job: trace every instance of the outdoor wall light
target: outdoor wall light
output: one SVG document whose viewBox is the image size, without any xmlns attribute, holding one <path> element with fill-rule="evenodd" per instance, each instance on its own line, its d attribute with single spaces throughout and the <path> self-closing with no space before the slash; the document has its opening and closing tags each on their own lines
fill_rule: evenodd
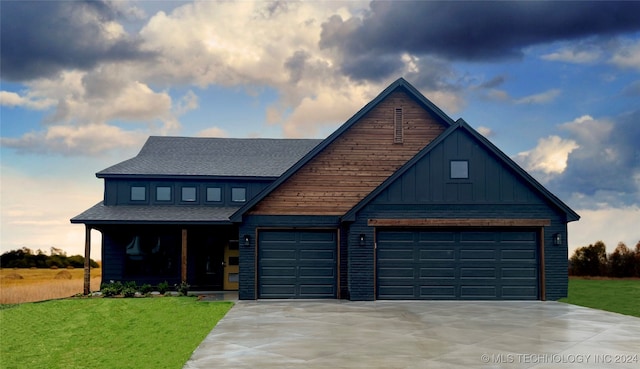
<svg viewBox="0 0 640 369">
<path fill-rule="evenodd" d="M 365 234 L 360 234 L 359 236 L 359 240 L 360 246 L 364 246 L 365 244 Z"/>
<path fill-rule="evenodd" d="M 250 243 L 250 236 L 248 235 L 244 235 L 243 238 L 244 243 L 243 244 L 245 247 L 249 247 Z"/>
<path fill-rule="evenodd" d="M 562 237 L 561 233 L 557 233 L 553 234 L 553 244 L 556 246 L 560 246 L 562 243 Z"/>
</svg>

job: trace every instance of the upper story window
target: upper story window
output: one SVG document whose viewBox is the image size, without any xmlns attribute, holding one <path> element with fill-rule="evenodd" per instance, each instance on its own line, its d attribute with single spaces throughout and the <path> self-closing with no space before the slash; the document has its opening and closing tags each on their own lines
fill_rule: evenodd
<svg viewBox="0 0 640 369">
<path fill-rule="evenodd" d="M 469 178 L 468 161 L 466 160 L 452 160 L 450 163 L 450 179 L 465 179 Z"/>
<path fill-rule="evenodd" d="M 245 202 L 246 200 L 246 189 L 244 188 L 232 188 L 231 191 L 231 201 L 236 202 Z"/>
<path fill-rule="evenodd" d="M 206 201 L 209 202 L 218 202 L 222 201 L 222 192 L 220 187 L 208 187 L 206 191 Z"/>
<path fill-rule="evenodd" d="M 133 186 L 131 187 L 130 200 L 133 201 L 146 201 L 146 187 L 142 186 Z"/>
<path fill-rule="evenodd" d="M 181 201 L 186 202 L 194 202 L 197 200 L 196 193 L 196 187 L 182 187 L 181 200 Z"/>
<path fill-rule="evenodd" d="M 156 187 L 156 201 L 171 201 L 171 187 L 165 186 L 158 186 L 160 187 Z"/>
</svg>

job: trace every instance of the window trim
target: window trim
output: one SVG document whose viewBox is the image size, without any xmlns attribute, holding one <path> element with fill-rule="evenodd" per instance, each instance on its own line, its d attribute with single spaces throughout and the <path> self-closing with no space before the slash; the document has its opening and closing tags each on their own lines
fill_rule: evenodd
<svg viewBox="0 0 640 369">
<path fill-rule="evenodd" d="M 457 160 L 450 160 L 449 173 L 450 174 L 449 178 L 455 180 L 462 180 L 469 179 L 469 160 L 461 160 L 455 159 Z M 466 166 L 462 167 L 456 168 L 455 169 L 454 171 L 454 166 L 456 164 L 463 164 Z M 464 168 L 465 172 L 464 176 L 462 175 L 458 175 L 458 171 L 459 171 L 463 170 Z M 454 172 L 456 173 L 456 176 L 454 176 Z"/>
<path fill-rule="evenodd" d="M 163 185 L 159 185 L 155 187 L 156 191 L 155 196 L 155 200 L 156 202 L 167 203 L 171 203 L 173 200 L 173 190 L 172 186 Z M 158 190 L 161 189 L 165 189 L 165 188 L 169 190 L 169 199 L 159 199 L 159 195 Z"/>
<path fill-rule="evenodd" d="M 209 203 L 221 203 L 223 200 L 223 190 L 222 186 L 206 186 L 205 191 L 205 201 Z M 209 192 L 210 188 L 211 190 L 216 189 L 218 190 L 218 200 L 210 200 L 209 197 Z"/>
<path fill-rule="evenodd" d="M 143 185 L 136 185 L 132 184 L 131 186 L 130 184 L 129 196 L 129 200 L 130 202 L 139 203 L 147 202 L 147 186 Z M 134 189 L 142 189 L 143 191 L 143 198 L 141 199 L 134 199 Z"/>
<path fill-rule="evenodd" d="M 247 191 L 246 187 L 232 187 L 231 190 L 230 194 L 231 198 L 231 202 L 240 203 L 246 202 L 247 200 Z M 234 199 L 234 191 L 236 190 L 243 190 L 243 193 L 244 195 L 242 200 L 238 200 Z"/>
<path fill-rule="evenodd" d="M 181 186 L 180 198 L 180 202 L 183 203 L 187 203 L 191 204 L 199 202 L 198 201 L 198 190 L 197 186 L 191 185 L 187 185 L 185 186 Z M 185 193 L 183 192 L 187 189 L 193 189 L 193 200 L 185 200 Z"/>
</svg>

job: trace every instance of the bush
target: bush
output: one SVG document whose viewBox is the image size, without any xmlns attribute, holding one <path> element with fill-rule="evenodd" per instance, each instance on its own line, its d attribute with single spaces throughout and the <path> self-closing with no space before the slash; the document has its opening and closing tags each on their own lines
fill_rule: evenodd
<svg viewBox="0 0 640 369">
<path fill-rule="evenodd" d="M 147 294 L 153 291 L 153 287 L 149 284 L 144 284 L 139 288 L 139 292 L 143 294 Z"/>
<path fill-rule="evenodd" d="M 122 283 L 118 281 L 114 282 L 114 281 L 109 282 L 111 283 L 103 283 L 101 287 L 101 291 L 103 295 L 103 296 L 108 297 L 119 295 L 122 293 L 124 287 Z"/>
<path fill-rule="evenodd" d="M 169 287 L 169 285 L 167 281 L 166 281 L 159 283 L 157 286 L 158 291 L 160 294 L 164 294 L 168 291 Z"/>
<path fill-rule="evenodd" d="M 187 296 L 190 286 L 186 281 L 182 281 L 181 283 L 175 286 L 176 288 L 176 290 L 180 296 Z"/>
</svg>

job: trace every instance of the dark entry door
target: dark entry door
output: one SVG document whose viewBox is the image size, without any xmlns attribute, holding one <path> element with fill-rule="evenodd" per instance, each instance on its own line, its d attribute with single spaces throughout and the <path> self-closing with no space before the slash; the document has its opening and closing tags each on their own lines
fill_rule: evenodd
<svg viewBox="0 0 640 369">
<path fill-rule="evenodd" d="M 258 279 L 258 298 L 314 298 L 337 298 L 337 232 L 333 230 L 264 230 L 259 232 L 258 251 Z"/>
<path fill-rule="evenodd" d="M 527 300 L 538 299 L 538 265 L 536 232 L 532 230 L 467 230 L 435 231 L 420 229 L 380 230 L 377 235 L 377 295 L 379 299 L 425 299 L 478 300 Z"/>
</svg>

